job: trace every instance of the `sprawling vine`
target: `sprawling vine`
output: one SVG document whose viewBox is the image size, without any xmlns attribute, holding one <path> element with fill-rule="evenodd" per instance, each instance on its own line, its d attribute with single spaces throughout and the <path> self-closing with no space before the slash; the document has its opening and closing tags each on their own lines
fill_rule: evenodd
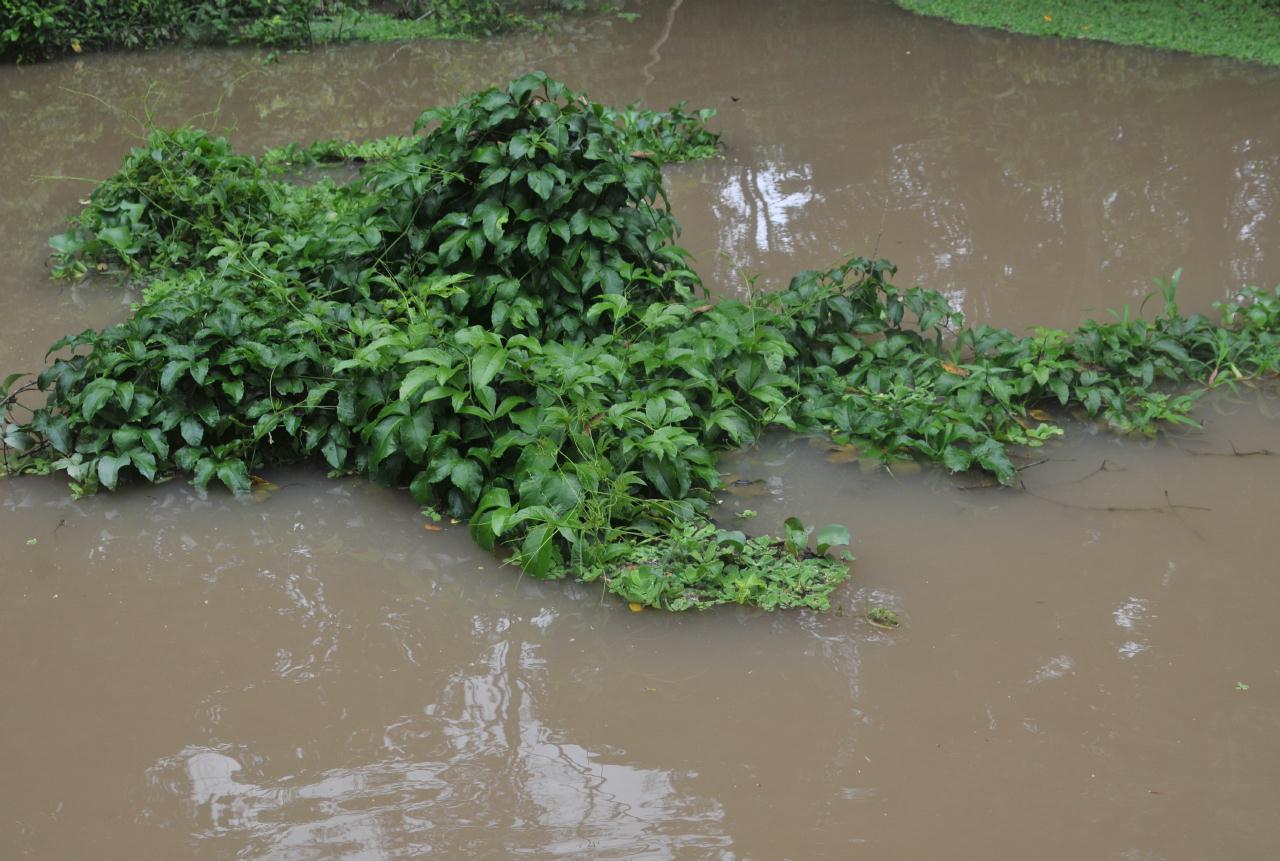
<svg viewBox="0 0 1280 861">
<path fill-rule="evenodd" d="M 1124 432 L 1153 432 L 1160 422 L 1187 422 L 1198 387 L 1274 373 L 1280 358 L 1280 295 L 1251 290 L 1223 308 L 1220 322 L 1178 312 L 1175 278 L 1164 284 L 1164 310 L 1151 321 L 1130 317 L 1022 336 L 989 327 L 969 327 L 937 292 L 894 288 L 890 263 L 859 258 L 797 276 L 787 288 L 743 300 L 710 301 L 675 240 L 678 229 L 663 191 L 660 163 L 715 151 L 706 113 L 618 111 L 593 103 L 542 74 L 534 74 L 421 115 L 414 136 L 365 145 L 328 143 L 251 158 L 199 130 L 155 131 L 97 191 L 71 231 L 52 240 L 60 275 L 113 265 L 144 285 L 144 297 L 127 323 L 64 338 L 39 378 L 5 381 L 4 453 L 10 471 L 65 472 L 77 494 L 115 488 L 126 475 L 154 481 L 179 474 L 244 493 L 262 467 L 306 459 L 409 489 L 419 502 L 467 519 L 477 543 L 507 553 L 531 576 L 596 580 L 628 601 L 676 610 L 734 601 L 768 607 L 824 607 L 847 567 L 826 551 L 849 541 L 842 527 L 822 529 L 811 552 L 808 529 L 790 520 L 782 539 L 751 538 L 710 521 L 717 452 L 751 443 L 769 425 L 856 442 L 882 458 L 923 457 L 955 471 L 982 468 L 1008 483 L 1016 474 L 1010 446 L 1035 446 L 1061 431 L 1047 409 L 1077 407 Z M 368 160 L 353 183 L 287 181 L 279 171 L 336 159 Z M 39 390 L 46 402 L 23 406 Z"/>
</svg>

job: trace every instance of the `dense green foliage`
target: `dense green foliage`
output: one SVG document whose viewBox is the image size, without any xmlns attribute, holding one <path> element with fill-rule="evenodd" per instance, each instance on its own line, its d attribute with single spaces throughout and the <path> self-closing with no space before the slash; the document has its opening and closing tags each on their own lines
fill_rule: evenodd
<svg viewBox="0 0 1280 861">
<path fill-rule="evenodd" d="M 1124 432 L 1153 432 L 1160 421 L 1186 421 L 1196 393 L 1186 387 L 1273 373 L 1280 362 L 1280 295 L 1250 291 L 1224 309 L 1220 323 L 1178 312 L 1175 277 L 1163 284 L 1165 308 L 1153 321 L 1124 315 L 1068 332 L 1040 329 L 1027 338 L 986 326 L 969 328 L 939 293 L 889 284 L 891 264 L 857 258 L 827 270 L 799 273 L 787 288 L 742 300 L 709 301 L 675 240 L 678 229 L 664 195 L 659 161 L 712 152 L 716 137 L 681 107 L 662 114 L 604 108 L 537 73 L 422 115 L 423 135 L 356 146 L 332 142 L 279 150 L 260 160 L 235 153 L 227 141 L 193 129 L 154 133 L 94 195 L 73 229 L 52 241 L 61 275 L 114 264 L 144 285 L 144 298 L 128 323 L 66 338 L 36 384 L 15 377 L 4 383 L 4 455 L 12 470 L 67 473 L 77 494 L 115 488 L 125 474 L 155 481 L 179 473 L 244 492 L 257 468 L 309 458 L 410 490 L 421 503 L 468 519 L 472 535 L 485 548 L 505 547 L 532 577 L 575 575 L 639 604 L 679 609 L 736 601 L 768 607 L 822 607 L 847 570 L 824 550 L 849 538 L 839 526 L 821 530 L 813 555 L 805 527 L 790 520 L 782 539 L 749 538 L 710 521 L 716 452 L 750 443 L 769 425 L 829 435 L 889 459 L 923 456 L 956 471 L 979 467 L 1010 483 L 1017 474 L 1008 447 L 1037 444 L 1061 431 L 1043 408 L 1077 408 Z M 352 184 L 286 182 L 281 167 L 352 157 L 371 159 Z M 23 413 L 22 398 L 37 386 L 48 400 Z"/>
<path fill-rule="evenodd" d="M 984 26 L 1037 35 L 1087 39 L 1227 57 L 1275 65 L 1280 63 L 1280 5 L 1273 0 L 1006 0 L 996 3 L 973 0 L 895 0 L 901 7 L 922 14 L 945 18 L 960 24 Z"/>
<path fill-rule="evenodd" d="M 114 48 L 149 48 L 163 43 L 228 44 L 246 43 L 276 47 L 299 47 L 323 42 L 400 40 L 419 38 L 469 38 L 492 35 L 506 30 L 539 26 L 563 12 L 584 11 L 586 0 L 373 0 L 151 0 L 0 0 L 0 60 L 34 61 L 83 50 Z"/>
<path fill-rule="evenodd" d="M 679 609 L 737 599 L 771 606 L 824 606 L 828 592 L 847 574 L 843 563 L 806 554 L 802 548 L 715 530 L 717 553 L 674 562 L 670 528 L 692 523 L 718 479 L 710 449 L 748 439 L 760 418 L 743 412 L 721 366 L 749 343 L 738 334 L 755 328 L 747 306 L 704 314 L 718 334 L 697 342 L 688 327 L 702 289 L 672 240 L 678 227 L 665 206 L 656 152 L 670 158 L 712 152 L 716 138 L 681 107 L 662 114 L 605 109 L 537 74 L 421 116 L 429 135 L 356 150 L 335 143 L 273 152 L 267 164 L 306 163 L 344 153 L 378 156 L 357 184 L 293 184 L 201 131 L 156 132 L 98 189 L 76 228 L 54 240 L 64 274 L 110 260 L 146 282 L 145 298 L 128 324 L 65 339 L 72 356 L 56 360 L 39 379 L 51 399 L 26 422 L 5 427 L 7 444 L 27 452 L 25 468 L 65 470 L 79 493 L 115 487 L 124 473 L 154 479 L 181 471 L 243 491 L 256 467 L 308 457 L 409 488 L 422 503 L 470 518 L 472 532 L 484 547 L 507 544 L 531 576 L 559 576 L 626 558 L 628 577 L 594 574 L 627 600 Z M 753 378 L 761 399 L 781 402 L 780 392 Z M 677 355 L 688 366 L 681 379 L 665 372 Z M 793 575 L 779 581 L 781 554 Z"/>
<path fill-rule="evenodd" d="M 311 37 L 316 42 L 372 41 L 396 41 L 425 38 L 468 39 L 487 37 L 514 30 L 536 30 L 556 21 L 564 14 L 588 11 L 588 0 L 396 0 L 392 2 L 369 2 L 365 0 L 347 0 L 312 20 Z M 614 10 L 608 3 L 589 4 L 603 11 Z"/>
<path fill-rule="evenodd" d="M 559 12 L 579 12 L 587 8 L 587 0 L 544 0 L 534 3 L 517 0 L 396 0 L 394 19 L 405 21 L 433 21 L 438 23 L 444 35 L 456 37 L 487 36 L 537 23 L 542 16 Z"/>
<path fill-rule="evenodd" d="M 268 45 L 296 45 L 310 42 L 309 23 L 324 7 L 313 0 L 201 0 L 197 2 L 166 0 L 0 0 L 0 59 L 38 60 L 73 51 L 100 48 L 147 48 L 166 42 L 227 43 L 242 41 Z"/>
</svg>

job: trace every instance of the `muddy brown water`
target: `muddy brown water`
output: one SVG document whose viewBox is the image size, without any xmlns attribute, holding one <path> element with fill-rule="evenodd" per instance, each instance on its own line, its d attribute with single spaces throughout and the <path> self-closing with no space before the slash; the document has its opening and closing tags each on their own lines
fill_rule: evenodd
<svg viewBox="0 0 1280 861">
<path fill-rule="evenodd" d="M 270 474 L 280 489 L 257 502 L 165 483 L 75 502 L 55 479 L 0 482 L 0 857 L 57 859 L 716 858 L 1084 858 L 1113 859 L 1274 858 L 1280 835 L 1280 589 L 1274 528 L 1280 465 L 1280 399 L 1245 392 L 1203 404 L 1204 430 L 1126 441 L 1080 426 L 1044 450 L 1021 491 L 968 486 L 928 469 L 871 470 L 817 441 L 780 436 L 723 461 L 727 474 L 759 481 L 724 497 L 723 520 L 752 508 L 751 528 L 775 529 L 784 516 L 850 525 L 858 558 L 834 613 L 635 614 L 591 588 L 521 579 L 472 546 L 461 527 L 429 532 L 406 494 L 300 467 Z M 1012 326 L 1071 325 L 1105 307 L 1141 301 L 1151 277 L 1184 267 L 1184 306 L 1204 311 L 1239 285 L 1280 281 L 1275 212 L 1280 199 L 1280 71 L 1094 44 L 1039 41 L 912 18 L 883 3 L 687 1 L 635 3 L 636 22 L 590 20 L 551 36 L 459 44 L 344 46 L 262 64 L 259 52 L 205 51 L 80 57 L 41 67 L 0 69 L 0 369 L 33 369 L 58 335 L 122 319 L 132 297 L 103 283 L 53 284 L 45 278 L 44 245 L 89 186 L 36 176 L 105 177 L 123 157 L 146 95 L 160 123 L 206 114 L 248 151 L 291 141 L 403 132 L 423 107 L 540 67 L 606 100 L 717 106 L 728 157 L 669 170 L 674 206 L 708 284 L 724 294 L 874 248 L 902 265 L 901 281 L 945 289 L 973 319 Z M 904 624 L 889 632 L 866 623 L 866 607 L 894 607 Z"/>
</svg>

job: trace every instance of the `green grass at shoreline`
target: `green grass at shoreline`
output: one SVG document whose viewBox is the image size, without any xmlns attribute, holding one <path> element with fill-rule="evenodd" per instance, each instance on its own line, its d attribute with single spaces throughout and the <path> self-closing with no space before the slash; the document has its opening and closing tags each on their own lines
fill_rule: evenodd
<svg viewBox="0 0 1280 861">
<path fill-rule="evenodd" d="M 1088 39 L 1126 45 L 1144 46 L 1208 56 L 1219 56 L 1271 65 L 1280 65 L 1280 3 L 1263 0 L 1006 0 L 996 3 L 973 0 L 894 0 L 900 7 L 919 14 L 943 18 L 958 24 L 991 27 L 1023 34 Z"/>
<path fill-rule="evenodd" d="M 310 33 L 313 44 L 320 45 L 356 42 L 393 41 L 405 41 L 425 39 L 466 38 L 460 34 L 452 31 L 433 18 L 423 20 L 403 19 L 377 12 L 352 10 L 347 13 L 320 19 L 311 23 Z"/>
<path fill-rule="evenodd" d="M 544 29 L 569 12 L 618 12 L 615 6 L 600 4 L 591 7 L 583 0 L 420 0 L 418 7 L 374 0 L 206 0 L 135 0 L 114 4 L 105 0 L 84 0 L 78 5 L 39 4 L 28 0 L 0 0 L 0 62 L 31 63 L 86 51 L 143 50 L 169 45 L 250 45 L 283 50 L 350 42 L 401 41 L 432 39 L 472 40 L 514 31 Z M 419 7 L 427 11 L 414 15 Z"/>
</svg>

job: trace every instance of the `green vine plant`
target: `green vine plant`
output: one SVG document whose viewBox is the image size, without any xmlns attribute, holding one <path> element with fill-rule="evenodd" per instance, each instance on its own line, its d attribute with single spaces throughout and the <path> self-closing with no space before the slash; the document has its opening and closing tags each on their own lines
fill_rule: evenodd
<svg viewBox="0 0 1280 861">
<path fill-rule="evenodd" d="M 779 539 L 723 528 L 713 520 L 717 453 L 750 444 L 772 426 L 857 444 L 887 460 L 916 457 L 1013 482 L 1012 449 L 1039 445 L 1062 431 L 1048 410 L 1081 409 L 1121 433 L 1153 433 L 1162 422 L 1187 423 L 1197 394 L 1209 387 L 1274 375 L 1280 355 L 1280 293 L 1249 289 L 1220 308 L 1220 320 L 1179 313 L 1176 276 L 1162 283 L 1164 310 L 1151 321 L 1125 312 L 1070 332 L 1039 328 L 1027 337 L 987 326 L 969 327 L 937 292 L 893 287 L 891 263 L 857 257 L 746 300 L 711 301 L 676 240 L 679 230 L 663 188 L 661 163 L 713 154 L 719 139 L 704 126 L 711 112 L 612 110 L 537 72 L 422 114 L 410 139 L 286 148 L 255 160 L 200 129 L 156 130 L 93 195 L 71 230 L 52 239 L 57 274 L 70 278 L 105 266 L 142 285 L 142 298 L 128 322 L 63 338 L 36 379 L 17 374 L 3 381 L 4 468 L 11 473 L 65 473 L 76 495 L 180 475 L 247 493 L 254 472 L 273 465 L 319 459 L 336 475 L 357 474 L 409 490 L 421 505 L 467 520 L 473 539 L 538 578 L 575 577 L 641 606 L 680 610 L 727 603 L 823 609 L 848 572 L 844 526 L 811 531 L 791 518 Z M 356 180 L 286 181 L 284 168 L 364 160 Z"/>
</svg>

